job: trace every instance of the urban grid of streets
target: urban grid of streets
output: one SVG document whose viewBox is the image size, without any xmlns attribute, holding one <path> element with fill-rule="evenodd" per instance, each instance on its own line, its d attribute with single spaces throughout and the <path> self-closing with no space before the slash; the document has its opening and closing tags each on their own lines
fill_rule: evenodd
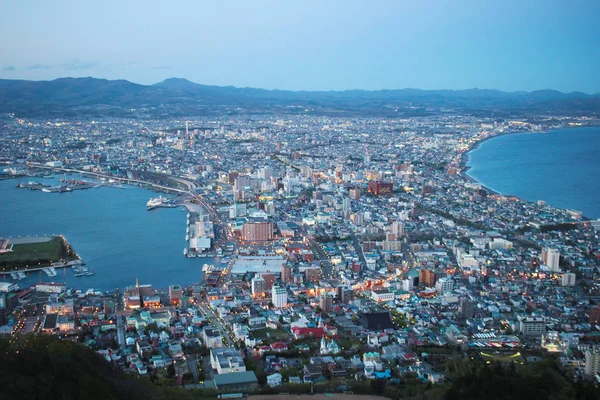
<svg viewBox="0 0 600 400">
<path fill-rule="evenodd" d="M 444 373 L 410 349 L 418 343 L 488 348 L 543 348 L 560 352 L 586 342 L 588 333 L 597 331 L 600 310 L 594 305 L 600 295 L 597 281 L 599 262 L 597 226 L 575 210 L 563 210 L 490 192 L 465 176 L 464 153 L 479 142 L 497 135 L 595 124 L 595 120 L 567 116 L 520 119 L 482 118 L 441 113 L 437 116 L 399 119 L 292 116 L 241 116 L 162 120 L 113 118 L 48 120 L 11 117 L 0 120 L 5 135 L 0 137 L 0 158 L 5 164 L 4 177 L 34 175 L 46 167 L 58 172 L 75 171 L 170 190 L 205 207 L 216 227 L 216 245 L 233 244 L 232 258 L 215 287 L 192 286 L 190 305 L 171 308 L 167 299 L 158 312 L 169 311 L 168 349 L 152 344 L 159 332 L 144 331 L 145 322 L 139 323 L 139 311 L 123 310 L 122 295 L 93 293 L 74 297 L 74 310 L 66 316 L 71 325 L 59 334 L 94 337 L 103 351 L 113 345 L 103 340 L 105 333 L 82 325 L 85 303 L 117 304 L 113 312 L 93 314 L 99 324 L 113 326 L 114 315 L 127 317 L 128 336 L 148 344 L 161 360 L 182 360 L 198 383 L 200 366 L 207 379 L 216 373 L 209 365 L 199 366 L 196 343 L 203 343 L 202 329 L 210 325 L 221 333 L 220 347 L 235 346 L 249 359 L 270 350 L 275 342 L 289 349 L 308 344 L 312 355 L 328 356 L 330 347 L 319 347 L 319 340 L 303 341 L 306 329 L 340 343 L 344 356 L 334 362 L 354 366 L 364 378 L 371 379 L 373 372 L 352 363 L 362 345 L 369 344 L 380 355 L 375 360 L 382 369 L 393 367 L 384 350 L 413 364 L 413 371 L 438 377 Z M 276 306 L 268 295 L 251 293 L 252 275 L 232 275 L 236 254 L 281 254 L 292 271 L 291 281 L 281 282 L 287 297 L 284 305 Z M 42 326 L 49 297 L 36 293 L 29 305 L 14 312 L 13 344 Z M 272 222 L 274 239 L 256 244 L 241 240 L 240 225 L 257 220 Z M 143 373 L 163 363 L 153 360 L 137 347 L 141 357 L 133 363 L 121 347 L 114 352 L 124 361 L 117 365 Z M 383 310 L 390 313 L 394 326 L 381 329 L 363 323 L 366 316 Z M 564 363 L 574 377 L 587 375 L 585 358 Z M 256 372 L 274 374 L 278 369 L 262 360 Z M 314 380 L 306 366 L 302 373 L 304 381 Z M 391 184 L 391 193 L 377 193 L 379 186 L 382 191 Z M 181 353 L 174 341 L 185 344 Z M 67 292 L 58 301 L 70 298 Z"/>
</svg>

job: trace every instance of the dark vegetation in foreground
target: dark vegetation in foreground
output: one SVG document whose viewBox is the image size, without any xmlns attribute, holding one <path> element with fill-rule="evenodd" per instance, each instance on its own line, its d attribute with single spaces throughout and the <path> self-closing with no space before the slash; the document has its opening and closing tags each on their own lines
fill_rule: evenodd
<svg viewBox="0 0 600 400">
<path fill-rule="evenodd" d="M 106 361 L 92 350 L 80 344 L 46 335 L 30 335 L 19 341 L 18 348 L 5 339 L 0 339 L 0 398 L 4 400 L 23 399 L 195 399 L 217 398 L 217 393 L 210 389 L 184 389 L 176 386 L 176 379 L 160 379 L 156 385 L 149 379 L 127 374 Z M 587 382 L 572 383 L 558 370 L 555 358 L 546 358 L 538 362 L 521 364 L 493 362 L 488 364 L 477 356 L 446 360 L 445 372 L 449 380 L 443 385 L 424 383 L 409 373 L 395 380 L 350 381 L 346 384 L 333 380 L 321 385 L 314 385 L 312 390 L 316 393 L 350 390 L 357 394 L 380 395 L 395 399 L 502 399 L 566 399 L 600 399 L 600 390 Z M 278 394 L 282 392 L 302 394 L 310 393 L 310 384 L 286 385 L 276 388 L 263 388 L 261 394 Z"/>
</svg>

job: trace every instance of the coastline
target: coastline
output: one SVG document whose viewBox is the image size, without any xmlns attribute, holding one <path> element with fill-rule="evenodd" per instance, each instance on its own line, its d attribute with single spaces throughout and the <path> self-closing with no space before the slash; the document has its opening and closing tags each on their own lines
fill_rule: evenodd
<svg viewBox="0 0 600 400">
<path fill-rule="evenodd" d="M 467 165 L 469 161 L 469 156 L 471 152 L 479 148 L 486 141 L 504 136 L 516 134 L 550 134 L 554 131 L 561 130 L 567 130 L 581 128 L 590 128 L 597 127 L 600 125 L 593 124 L 582 126 L 572 126 L 552 128 L 540 132 L 532 131 L 523 131 L 502 133 L 486 137 L 476 141 L 465 151 L 460 156 L 460 160 L 459 164 L 460 176 L 468 181 L 479 185 L 490 194 L 500 196 L 515 197 L 524 202 L 531 203 L 535 203 L 534 201 L 530 201 L 518 196 L 506 193 L 502 193 L 492 189 L 473 177 L 467 172 L 472 168 Z M 582 220 L 595 220 L 591 218 L 582 213 Z M 560 210 L 568 211 L 568 208 L 550 206 Z"/>
</svg>

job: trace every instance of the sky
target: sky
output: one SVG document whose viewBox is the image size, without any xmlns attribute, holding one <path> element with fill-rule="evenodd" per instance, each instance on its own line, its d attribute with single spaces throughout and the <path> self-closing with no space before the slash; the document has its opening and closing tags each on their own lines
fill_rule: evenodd
<svg viewBox="0 0 600 400">
<path fill-rule="evenodd" d="M 511 91 L 547 89 L 600 93 L 600 1 L 596 0 L 373 0 L 365 1 L 343 0 L 214 1 L 92 0 L 0 0 L 0 79 L 52 80 L 61 77 L 93 77 L 111 79 L 124 79 L 143 84 L 156 83 L 170 77 L 181 77 L 201 84 L 295 90 L 398 89 L 402 88 L 447 89 L 489 88 Z"/>
</svg>

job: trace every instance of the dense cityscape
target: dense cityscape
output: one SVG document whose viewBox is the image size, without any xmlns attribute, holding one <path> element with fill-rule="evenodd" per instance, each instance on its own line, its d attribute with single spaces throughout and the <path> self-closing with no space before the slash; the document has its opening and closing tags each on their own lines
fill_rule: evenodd
<svg viewBox="0 0 600 400">
<path fill-rule="evenodd" d="M 165 193 L 149 202 L 147 208 L 186 207 L 188 232 L 182 257 L 197 258 L 198 269 L 190 272 L 190 281 L 156 288 L 141 281 L 108 292 L 68 286 L 59 280 L 20 287 L 18 274 L 43 269 L 51 277 L 59 268 L 73 268 L 82 274 L 91 273 L 66 241 L 60 258 L 43 260 L 34 267 L 2 258 L 25 244 L 19 239 L 0 239 L 3 280 L 0 284 L 0 334 L 6 335 L 15 349 L 26 345 L 32 334 L 52 335 L 87 346 L 119 369 L 157 384 L 198 389 L 204 394 L 341 392 L 374 393 L 394 398 L 429 394 L 435 398 L 451 392 L 460 360 L 476 358 L 485 365 L 524 365 L 550 358 L 567 382 L 600 382 L 600 331 L 599 238 L 600 223 L 578 212 L 491 191 L 467 176 L 467 152 L 489 138 L 523 131 L 543 135 L 555 129 L 599 125 L 596 117 L 574 116 L 481 117 L 444 110 L 427 115 L 401 118 L 320 116 L 307 114 L 244 114 L 219 117 L 150 118 L 142 111 L 134 117 L 26 118 L 11 113 L 0 118 L 0 178 L 26 183 L 21 189 L 44 190 L 49 197 L 80 189 L 102 190 L 111 185 L 137 185 Z M 65 177 L 60 186 L 42 184 L 49 174 Z"/>
</svg>

